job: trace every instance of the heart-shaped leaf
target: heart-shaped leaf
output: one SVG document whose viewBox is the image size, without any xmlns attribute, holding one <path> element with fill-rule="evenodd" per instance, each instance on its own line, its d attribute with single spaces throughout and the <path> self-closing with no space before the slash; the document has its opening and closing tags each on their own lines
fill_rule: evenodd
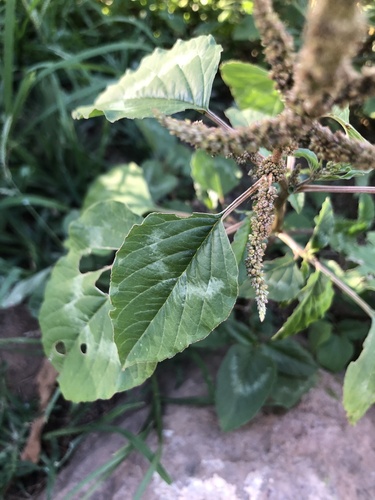
<svg viewBox="0 0 375 500">
<path fill-rule="evenodd" d="M 195 214 L 188 218 L 182 219 L 170 214 L 150 214 L 141 225 L 133 227 L 116 257 L 113 267 L 110 291 L 110 298 L 114 308 L 111 312 L 117 346 L 122 364 L 125 368 L 139 363 L 156 362 L 170 357 L 183 350 L 190 344 L 204 338 L 223 321 L 228 317 L 237 297 L 237 264 L 219 215 Z"/>
<path fill-rule="evenodd" d="M 118 82 L 110 86 L 98 97 L 93 105 L 81 107 L 73 112 L 73 118 L 88 118 L 104 114 L 109 121 L 113 122 L 123 118 L 137 118 L 154 117 L 154 109 L 164 114 L 173 114 L 187 109 L 208 110 L 209 102 L 213 80 L 217 71 L 222 49 L 215 41 L 211 35 L 198 37 L 187 41 L 178 40 L 170 50 L 165 50 L 158 48 L 150 55 L 146 56 L 135 71 L 129 69 Z"/>
</svg>

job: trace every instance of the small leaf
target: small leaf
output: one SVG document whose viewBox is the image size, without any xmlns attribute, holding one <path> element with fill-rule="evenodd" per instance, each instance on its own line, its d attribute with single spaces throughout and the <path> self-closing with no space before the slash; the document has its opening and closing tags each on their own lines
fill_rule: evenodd
<svg viewBox="0 0 375 500">
<path fill-rule="evenodd" d="M 269 115 L 276 115 L 281 112 L 284 107 L 278 93 L 275 89 L 273 80 L 270 78 L 267 71 L 260 67 L 252 64 L 235 61 L 230 61 L 222 64 L 220 68 L 222 77 L 224 81 L 230 88 L 232 94 L 237 104 L 240 109 L 253 109 Z"/>
<path fill-rule="evenodd" d="M 309 166 L 309 168 L 313 170 L 317 170 L 320 166 L 319 161 L 315 153 L 308 149 L 300 148 L 293 152 L 293 156 L 297 158 L 304 158 L 307 162 Z"/>
<path fill-rule="evenodd" d="M 301 213 L 304 207 L 305 201 L 305 193 L 293 193 L 288 196 L 288 200 L 291 205 L 297 213 L 297 215 Z"/>
<path fill-rule="evenodd" d="M 283 257 L 275 259 L 271 261 L 264 261 L 264 268 L 265 278 L 269 291 L 269 299 L 277 301 L 286 301 L 294 299 L 297 296 L 304 284 L 304 280 L 302 275 L 295 262 L 292 254 L 288 254 Z"/>
<path fill-rule="evenodd" d="M 365 230 L 371 228 L 375 218 L 375 206 L 373 198 L 370 194 L 363 193 L 359 195 L 358 216 L 358 223 L 365 223 Z"/>
<path fill-rule="evenodd" d="M 167 115 L 177 113 L 187 109 L 208 110 L 209 101 L 213 82 L 220 60 L 221 46 L 217 45 L 212 35 L 196 37 L 188 41 L 178 40 L 170 50 L 165 50 L 158 48 L 150 55 L 146 56 L 135 71 L 129 69 L 118 82 L 110 86 L 98 97 L 93 105 L 78 108 L 73 113 L 74 118 L 88 118 L 102 114 L 111 122 L 124 118 L 137 118 L 154 117 L 154 110 Z"/>
<path fill-rule="evenodd" d="M 306 285 L 301 292 L 301 301 L 292 314 L 273 338 L 277 339 L 284 338 L 299 332 L 315 321 L 323 317 L 325 313 L 330 307 L 334 294 L 331 281 L 324 275 L 316 270 L 309 278 Z"/>
<path fill-rule="evenodd" d="M 349 108 L 340 109 L 336 105 L 331 112 L 327 117 L 331 118 L 341 125 L 344 130 L 345 134 L 350 138 L 356 140 L 363 141 L 367 142 L 365 138 L 349 123 Z"/>
<path fill-rule="evenodd" d="M 308 248 L 315 252 L 322 249 L 329 244 L 334 230 L 335 222 L 334 216 L 330 199 L 331 198 L 327 197 L 324 202 L 318 216 L 314 218 L 315 224 L 313 234 L 308 244 Z"/>
<path fill-rule="evenodd" d="M 117 255 L 113 266 L 110 293 L 113 308 L 111 315 L 113 322 L 116 342 L 122 364 L 125 368 L 140 363 L 161 361 L 183 350 L 189 345 L 202 339 L 228 317 L 237 297 L 237 284 L 238 268 L 222 223 L 218 215 L 194 214 L 188 218 L 182 219 L 170 214 L 150 214 L 140 226 L 133 227 Z"/>
<path fill-rule="evenodd" d="M 224 195 L 237 186 L 242 174 L 234 160 L 224 158 L 219 156 L 214 158 L 202 150 L 198 150 L 191 156 L 191 174 L 194 182 L 198 197 L 207 205 L 209 209 L 216 209 L 219 201 L 224 202 Z"/>
<path fill-rule="evenodd" d="M 257 349 L 251 348 L 247 348 L 241 345 L 235 345 L 230 348 L 220 367 L 217 378 L 216 397 L 215 395 L 216 409 L 222 430 L 229 431 L 237 428 L 245 424 L 255 416 L 264 404 L 271 391 L 276 378 L 276 372 L 274 364 L 271 359 L 261 354 Z"/>
<path fill-rule="evenodd" d="M 117 166 L 113 168 L 108 172 L 98 177 L 90 187 L 84 201 L 84 209 L 99 201 L 112 200 L 121 202 L 127 205 L 132 212 L 141 215 L 148 211 L 155 210 L 155 206 L 150 195 L 147 184 L 144 178 L 142 169 L 136 164 L 132 162 L 131 163 Z"/>
<path fill-rule="evenodd" d="M 327 162 L 326 167 L 323 172 L 319 174 L 319 180 L 329 181 L 334 180 L 347 180 L 351 179 L 355 177 L 362 177 L 370 173 L 374 169 L 362 170 L 354 169 L 350 164 L 344 163 L 339 163 Z"/>
<path fill-rule="evenodd" d="M 343 394 L 343 403 L 349 420 L 353 425 L 358 421 L 375 402 L 375 371 L 374 367 L 375 339 L 375 315 L 372 318 L 372 325 L 367 337 L 364 342 L 362 352 L 356 361 L 350 363 L 347 369 L 344 381 Z"/>
</svg>

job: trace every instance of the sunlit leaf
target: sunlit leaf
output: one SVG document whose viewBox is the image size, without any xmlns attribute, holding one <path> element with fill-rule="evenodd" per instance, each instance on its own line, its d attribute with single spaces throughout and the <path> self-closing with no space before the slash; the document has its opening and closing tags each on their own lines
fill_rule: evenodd
<svg viewBox="0 0 375 500">
<path fill-rule="evenodd" d="M 252 64 L 235 61 L 229 61 L 221 65 L 220 69 L 223 80 L 228 85 L 237 104 L 240 109 L 253 109 L 269 115 L 275 115 L 281 112 L 284 107 L 277 91 L 275 90 L 273 81 L 269 76 L 267 71 L 260 67 Z"/>
<path fill-rule="evenodd" d="M 207 110 L 209 103 L 212 85 L 218 66 L 222 49 L 215 41 L 212 35 L 196 37 L 188 41 L 178 40 L 170 50 L 166 50 L 158 48 L 150 55 L 146 56 L 135 71 L 128 69 L 122 78 L 116 83 L 110 86 L 98 97 L 93 105 L 78 108 L 73 114 L 73 118 L 88 118 L 102 114 L 111 122 L 124 118 L 138 118 L 153 117 L 155 109 L 164 114 L 173 114 L 188 109 Z"/>
<path fill-rule="evenodd" d="M 84 201 L 84 209 L 99 201 L 112 200 L 121 202 L 125 204 L 135 213 L 141 215 L 148 211 L 155 210 L 155 206 L 153 202 L 141 168 L 136 164 L 132 162 L 128 164 L 119 165 L 113 168 L 108 172 L 98 177 L 93 183 L 89 189 Z"/>
<path fill-rule="evenodd" d="M 116 257 L 113 267 L 110 291 L 112 306 L 111 316 L 114 326 L 115 338 L 121 361 L 125 368 L 139 363 L 160 361 L 182 351 L 190 344 L 204 338 L 223 321 L 227 318 L 234 305 L 237 295 L 237 283 L 238 267 L 219 215 L 195 214 L 188 218 L 182 219 L 170 214 L 150 214 L 140 226 L 133 227 Z"/>
</svg>

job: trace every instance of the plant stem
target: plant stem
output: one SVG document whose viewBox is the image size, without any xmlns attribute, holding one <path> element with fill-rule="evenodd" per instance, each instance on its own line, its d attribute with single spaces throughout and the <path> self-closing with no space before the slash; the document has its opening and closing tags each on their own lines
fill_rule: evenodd
<svg viewBox="0 0 375 500">
<path fill-rule="evenodd" d="M 375 187 L 365 186 L 338 186 L 316 185 L 311 185 L 305 184 L 307 185 L 301 185 L 296 188 L 295 192 L 321 192 L 344 193 L 364 193 L 375 194 Z"/>
<path fill-rule="evenodd" d="M 257 181 L 249 188 L 224 209 L 222 213 L 222 220 L 223 220 L 228 216 L 240 205 L 245 201 L 253 194 L 256 192 L 263 181 L 263 177 L 262 177 Z"/>
<path fill-rule="evenodd" d="M 204 111 L 204 114 L 221 128 L 225 130 L 228 130 L 233 131 L 234 129 L 229 125 L 225 122 L 218 116 L 210 110 L 206 110 L 208 111 Z"/>
<path fill-rule="evenodd" d="M 375 312 L 357 293 L 348 286 L 326 267 L 318 261 L 316 257 L 312 256 L 304 249 L 292 238 L 287 234 L 282 232 L 275 235 L 288 246 L 292 250 L 294 254 L 306 260 L 318 270 L 330 278 L 333 283 L 353 300 L 370 318 L 374 318 Z"/>
</svg>

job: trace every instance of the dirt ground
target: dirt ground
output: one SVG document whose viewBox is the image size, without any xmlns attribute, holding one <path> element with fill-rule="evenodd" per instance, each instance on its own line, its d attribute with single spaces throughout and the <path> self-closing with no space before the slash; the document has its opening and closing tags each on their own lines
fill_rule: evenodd
<svg viewBox="0 0 375 500">
<path fill-rule="evenodd" d="M 348 424 L 340 402 L 341 386 L 330 374 L 321 373 L 319 384 L 307 394 L 299 405 L 287 413 L 282 414 L 262 413 L 246 426 L 232 433 L 221 433 L 213 408 L 197 408 L 190 406 L 167 406 L 164 417 L 164 440 L 162 463 L 175 482 L 168 486 L 156 473 L 143 498 L 147 500 L 306 500 L 373 500 L 375 496 L 375 407 L 354 427 Z M 82 478 L 109 458 L 122 444 L 117 436 L 92 435 L 88 438 L 58 479 L 54 500 L 64 500 L 67 494 Z M 133 454 L 117 470 L 90 498 L 94 500 L 124 500 L 132 498 L 149 465 L 138 454 Z M 171 395 L 179 397 L 196 395 L 202 393 L 203 382 L 198 373 L 193 371 L 186 383 Z M 141 416 L 136 414 L 121 423 L 128 429 L 135 431 Z M 157 440 L 153 435 L 148 443 L 155 449 Z"/>
</svg>

